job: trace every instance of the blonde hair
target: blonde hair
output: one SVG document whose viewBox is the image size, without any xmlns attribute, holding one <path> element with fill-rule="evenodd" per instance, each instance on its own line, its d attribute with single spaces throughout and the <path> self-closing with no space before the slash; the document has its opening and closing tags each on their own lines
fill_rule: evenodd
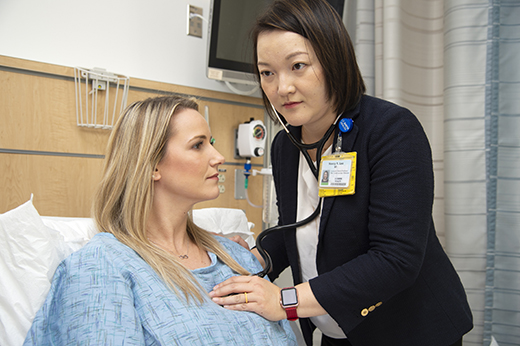
<svg viewBox="0 0 520 346">
<path fill-rule="evenodd" d="M 190 297 L 203 302 L 203 289 L 191 273 L 182 265 L 177 257 L 153 245 L 147 238 L 146 223 L 151 208 L 154 193 L 152 176 L 156 166 L 164 156 L 167 142 L 171 135 L 170 120 L 174 115 L 184 109 L 199 110 L 195 99 L 178 96 L 163 96 L 136 102 L 127 107 L 112 130 L 108 145 L 103 176 L 93 203 L 93 216 L 99 230 L 113 234 L 119 241 L 137 252 L 178 295 L 181 290 L 189 302 Z M 200 248 L 214 253 L 236 273 L 244 275 L 250 274 L 236 262 L 223 248 L 213 235 L 195 225 L 189 216 L 187 224 L 187 233 L 191 240 Z"/>
</svg>

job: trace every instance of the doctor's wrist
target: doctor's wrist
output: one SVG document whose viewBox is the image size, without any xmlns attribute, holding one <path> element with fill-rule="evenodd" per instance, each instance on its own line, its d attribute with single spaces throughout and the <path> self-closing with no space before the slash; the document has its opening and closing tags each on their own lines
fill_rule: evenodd
<svg viewBox="0 0 520 346">
<path fill-rule="evenodd" d="M 297 308 L 299 304 L 298 293 L 296 287 L 285 287 L 280 292 L 280 305 L 285 311 L 287 319 L 291 321 L 294 321 L 298 319 Z"/>
</svg>

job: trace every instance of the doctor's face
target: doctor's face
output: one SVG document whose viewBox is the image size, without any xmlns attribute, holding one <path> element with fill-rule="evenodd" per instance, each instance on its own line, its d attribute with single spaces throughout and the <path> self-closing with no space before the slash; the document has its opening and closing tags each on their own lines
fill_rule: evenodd
<svg viewBox="0 0 520 346">
<path fill-rule="evenodd" d="M 201 201 L 213 199 L 219 196 L 218 179 L 218 166 L 225 161 L 224 157 L 215 149 L 211 143 L 212 139 L 208 125 L 200 113 L 193 109 L 184 109 L 173 115 L 170 124 L 172 136 L 167 141 L 165 155 L 156 167 L 155 178 L 155 193 L 164 196 L 178 203 L 191 205 Z"/>
<path fill-rule="evenodd" d="M 259 34 L 257 44 L 258 59 L 257 63 L 262 88 L 269 100 L 278 112 L 282 114 L 289 123 L 294 126 L 319 126 L 318 128 L 328 127 L 336 118 L 332 102 L 327 96 L 324 73 L 321 65 L 309 41 L 302 36 L 293 32 L 279 30 L 263 31 Z"/>
</svg>

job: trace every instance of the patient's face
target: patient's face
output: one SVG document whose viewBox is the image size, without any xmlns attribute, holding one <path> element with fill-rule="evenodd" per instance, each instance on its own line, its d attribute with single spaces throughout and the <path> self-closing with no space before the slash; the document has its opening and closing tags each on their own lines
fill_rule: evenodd
<svg viewBox="0 0 520 346">
<path fill-rule="evenodd" d="M 165 155 L 157 166 L 154 191 L 163 198 L 167 198 L 178 205 L 192 205 L 198 202 L 213 199 L 219 196 L 218 179 L 218 166 L 224 162 L 224 158 L 211 144 L 211 134 L 207 123 L 200 113 L 192 109 L 184 109 L 173 116 L 170 124 L 172 131 L 172 136 L 168 141 Z"/>
</svg>

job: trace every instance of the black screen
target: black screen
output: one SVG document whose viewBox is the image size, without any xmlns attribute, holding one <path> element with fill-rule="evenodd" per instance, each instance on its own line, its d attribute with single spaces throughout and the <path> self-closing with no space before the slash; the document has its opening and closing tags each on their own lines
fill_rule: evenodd
<svg viewBox="0 0 520 346">
<path fill-rule="evenodd" d="M 211 23 L 211 34 L 210 38 L 208 64 L 210 68 L 222 69 L 226 70 L 253 73 L 252 56 L 252 43 L 249 36 L 251 28 L 256 18 L 272 0 L 213 0 Z M 327 0 L 342 17 L 345 0 Z"/>
</svg>

